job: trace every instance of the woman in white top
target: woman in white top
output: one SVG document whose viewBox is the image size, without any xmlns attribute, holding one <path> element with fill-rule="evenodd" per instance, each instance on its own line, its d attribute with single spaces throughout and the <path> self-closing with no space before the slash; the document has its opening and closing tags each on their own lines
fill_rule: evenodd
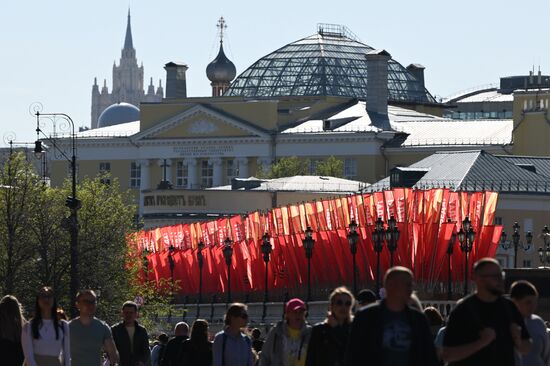
<svg viewBox="0 0 550 366">
<path fill-rule="evenodd" d="M 58 320 L 57 314 L 57 303 L 54 296 L 53 290 L 49 287 L 43 287 L 38 293 L 36 299 L 35 315 L 24 327 L 22 333 L 22 344 L 25 357 L 26 365 L 31 366 L 70 366 L 70 342 L 69 327 L 67 322 L 63 320 Z"/>
</svg>

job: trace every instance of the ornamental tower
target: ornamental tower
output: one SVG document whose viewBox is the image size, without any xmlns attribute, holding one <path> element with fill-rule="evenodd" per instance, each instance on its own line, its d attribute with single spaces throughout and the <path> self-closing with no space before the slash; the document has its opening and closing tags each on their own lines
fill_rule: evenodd
<svg viewBox="0 0 550 366">
<path fill-rule="evenodd" d="M 236 70 L 235 66 L 226 56 L 223 49 L 223 39 L 224 31 L 227 27 L 224 18 L 220 17 L 217 26 L 219 31 L 220 41 L 220 46 L 218 54 L 214 60 L 207 65 L 206 72 L 208 78 L 211 82 L 212 90 L 212 96 L 215 97 L 222 96 L 229 87 L 231 82 L 236 77 Z"/>
<path fill-rule="evenodd" d="M 138 66 L 136 55 L 136 51 L 133 45 L 133 41 L 131 29 L 131 19 L 130 10 L 128 10 L 127 23 L 125 38 L 118 67 L 114 62 L 112 73 L 112 91 L 110 94 L 105 81 L 100 93 L 96 78 L 92 90 L 91 128 L 98 128 L 98 118 L 104 110 L 111 105 L 116 103 L 125 102 L 133 105 L 139 108 L 140 102 L 144 101 L 151 102 L 161 102 L 163 95 L 162 87 L 159 83 L 156 93 L 152 84 L 152 79 L 146 95 L 144 91 L 144 70 L 143 65 Z"/>
</svg>

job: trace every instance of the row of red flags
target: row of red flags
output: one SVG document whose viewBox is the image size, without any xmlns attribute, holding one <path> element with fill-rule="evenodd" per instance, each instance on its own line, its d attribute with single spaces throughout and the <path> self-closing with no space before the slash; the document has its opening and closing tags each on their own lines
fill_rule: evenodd
<svg viewBox="0 0 550 366">
<path fill-rule="evenodd" d="M 350 222 L 355 220 L 359 236 L 356 259 L 358 283 L 364 288 L 373 282 L 376 269 L 376 256 L 371 235 L 378 217 L 386 223 L 392 215 L 396 220 L 400 235 L 394 257 L 394 265 L 402 265 L 412 269 L 417 279 L 431 284 L 447 280 L 447 249 L 452 233 L 458 232 L 465 218 L 469 217 L 476 235 L 469 261 L 469 268 L 479 258 L 495 255 L 503 227 L 492 225 L 499 193 L 493 192 L 454 192 L 447 189 L 416 190 L 405 188 L 397 188 L 381 192 L 353 195 L 280 207 L 264 212 L 256 211 L 243 216 L 239 215 L 214 220 L 174 225 L 136 233 L 128 241 L 140 252 L 147 250 L 149 266 L 147 275 L 149 280 L 170 279 L 169 248 L 173 247 L 174 276 L 182 293 L 196 293 L 199 289 L 199 272 L 197 249 L 199 241 L 204 242 L 203 293 L 217 293 L 226 291 L 228 270 L 223 253 L 224 241 L 228 238 L 232 241 L 233 253 L 231 265 L 231 291 L 244 292 L 264 290 L 265 266 L 261 250 L 262 236 L 267 232 L 273 249 L 268 266 L 268 288 L 297 288 L 306 283 L 307 263 L 303 242 L 306 228 L 311 227 L 315 242 L 311 261 L 312 283 L 319 287 L 328 288 L 353 282 L 352 257 L 347 238 Z M 464 274 L 464 255 L 457 240 L 451 260 L 451 276 L 454 281 L 462 281 Z M 390 266 L 390 255 L 386 244 L 381 254 L 381 273 Z"/>
</svg>

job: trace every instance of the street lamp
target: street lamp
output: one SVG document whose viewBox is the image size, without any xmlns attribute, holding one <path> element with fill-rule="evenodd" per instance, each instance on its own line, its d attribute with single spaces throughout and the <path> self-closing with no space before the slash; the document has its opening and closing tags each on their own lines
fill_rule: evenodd
<svg viewBox="0 0 550 366">
<path fill-rule="evenodd" d="M 550 263 L 550 230 L 547 225 L 545 225 L 542 231 L 542 237 L 544 244 L 544 246 L 539 248 L 538 250 L 539 258 L 544 268 L 546 268 L 546 264 Z"/>
<path fill-rule="evenodd" d="M 171 277 L 172 297 L 174 297 L 174 271 L 175 263 L 173 258 L 173 254 L 175 249 L 173 245 L 170 245 L 168 251 L 168 259 Z"/>
<path fill-rule="evenodd" d="M 456 236 L 457 236 L 455 232 L 453 232 L 450 239 L 448 243 L 447 251 L 448 261 L 448 277 L 447 296 L 448 300 L 452 300 L 452 289 L 451 270 L 451 266 L 452 256 L 454 251 L 454 247 L 456 240 Z"/>
<path fill-rule="evenodd" d="M 462 226 L 457 235 L 461 250 L 464 254 L 465 258 L 464 279 L 464 296 L 468 295 L 468 254 L 472 251 L 474 239 L 476 234 L 471 226 L 471 220 L 467 217 L 462 221 Z"/>
<path fill-rule="evenodd" d="M 69 218 L 64 220 L 70 231 L 70 285 L 71 313 L 72 317 L 77 317 L 77 312 L 75 304 L 76 295 L 80 287 L 80 280 L 78 272 L 78 217 L 77 213 L 81 206 L 81 201 L 77 198 L 76 177 L 76 154 L 77 152 L 75 126 L 71 117 L 63 113 L 40 113 L 39 109 L 35 113 L 36 119 L 36 127 L 37 139 L 35 142 L 34 152 L 37 157 L 44 152 L 40 135 L 41 133 L 47 140 L 53 141 L 40 128 L 41 117 L 45 117 L 55 125 L 55 120 L 60 119 L 69 125 L 71 129 L 71 144 L 72 156 L 69 158 L 54 142 L 52 145 L 71 165 L 71 196 L 67 197 L 65 205 L 70 209 L 70 214 Z M 42 108 L 36 104 L 37 109 Z"/>
<path fill-rule="evenodd" d="M 268 302 L 268 264 L 270 260 L 270 255 L 272 251 L 272 246 L 271 246 L 269 234 L 267 232 L 262 236 L 262 241 L 261 250 L 263 255 L 263 259 L 265 263 L 265 288 L 263 308 L 262 323 L 265 320 L 267 307 L 266 303 Z"/>
<path fill-rule="evenodd" d="M 390 251 L 390 267 L 393 267 L 394 260 L 394 252 L 396 251 L 400 234 L 400 232 L 397 227 L 397 223 L 395 218 L 392 215 L 388 221 L 388 227 L 386 231 L 386 237 L 388 250 Z"/>
<path fill-rule="evenodd" d="M 358 238 L 359 236 L 357 232 L 357 228 L 358 226 L 355 220 L 351 220 L 349 227 L 349 233 L 347 236 L 350 249 L 352 255 L 353 273 L 353 292 L 355 296 L 357 295 L 356 272 L 357 272 L 356 265 L 356 258 Z"/>
<path fill-rule="evenodd" d="M 311 301 L 311 260 L 315 241 L 312 236 L 313 232 L 309 225 L 305 231 L 305 238 L 303 239 L 303 243 L 308 265 L 308 272 L 307 279 L 308 277 L 307 298 L 307 302 Z"/>
<path fill-rule="evenodd" d="M 514 253 L 514 268 L 517 268 L 517 257 L 518 249 L 520 248 L 525 251 L 530 249 L 533 237 L 531 231 L 526 232 L 526 239 L 525 243 L 520 242 L 520 235 L 519 231 L 521 226 L 516 221 L 513 226 L 512 243 L 506 241 L 507 236 L 505 232 L 502 232 L 501 237 L 501 245 L 504 250 L 510 249 L 513 243 Z"/>
<path fill-rule="evenodd" d="M 202 301 L 202 273 L 204 261 L 204 257 L 202 252 L 205 246 L 205 245 L 201 239 L 198 244 L 197 257 L 199 268 L 199 293 L 197 303 L 197 312 L 196 318 L 198 319 L 200 315 L 200 305 Z"/>
<path fill-rule="evenodd" d="M 230 269 L 231 267 L 233 251 L 232 245 L 232 241 L 228 236 L 224 241 L 223 255 L 224 255 L 227 267 L 228 276 L 227 279 L 227 284 L 228 290 L 227 295 L 227 299 L 226 303 L 228 304 L 232 301 L 231 298 L 231 280 L 230 282 L 231 276 L 230 277 L 231 272 Z"/>
<path fill-rule="evenodd" d="M 383 248 L 385 232 L 384 228 L 384 224 L 381 218 L 379 216 L 375 223 L 375 228 L 372 233 L 373 246 L 377 256 L 377 262 L 376 285 L 376 290 L 377 296 L 379 296 L 380 284 L 380 254 Z"/>
<path fill-rule="evenodd" d="M 148 258 L 149 252 L 147 248 L 144 248 L 142 254 L 142 263 L 145 281 L 146 283 L 148 280 L 148 274 L 149 262 Z"/>
</svg>

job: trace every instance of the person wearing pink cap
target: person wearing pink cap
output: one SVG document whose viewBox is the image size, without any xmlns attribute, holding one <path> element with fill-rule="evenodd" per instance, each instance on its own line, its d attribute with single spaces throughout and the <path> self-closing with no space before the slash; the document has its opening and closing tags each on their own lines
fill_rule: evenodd
<svg viewBox="0 0 550 366">
<path fill-rule="evenodd" d="M 306 304 L 301 300 L 297 298 L 293 298 L 286 303 L 285 310 L 285 320 L 278 323 L 268 334 L 261 352 L 259 366 L 304 366 L 307 355 L 307 350 L 311 333 L 311 327 L 306 321 Z"/>
</svg>

